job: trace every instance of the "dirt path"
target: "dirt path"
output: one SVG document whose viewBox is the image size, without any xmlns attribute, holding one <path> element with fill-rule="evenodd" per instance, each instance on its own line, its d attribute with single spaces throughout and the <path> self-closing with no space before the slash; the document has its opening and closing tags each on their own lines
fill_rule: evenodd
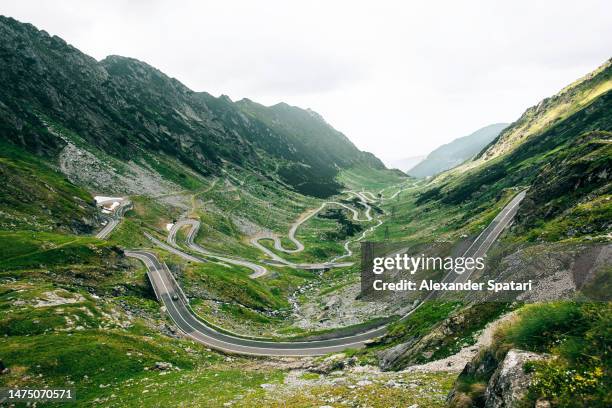
<svg viewBox="0 0 612 408">
<path fill-rule="evenodd" d="M 458 372 L 462 371 L 466 364 L 474 358 L 481 349 L 488 347 L 492 344 L 494 332 L 502 325 L 512 320 L 515 316 L 515 312 L 509 312 L 498 319 L 488 324 L 479 335 L 475 344 L 463 348 L 457 353 L 446 358 L 419 365 L 409 367 L 402 371 L 437 372 L 441 371 L 448 372 Z"/>
</svg>

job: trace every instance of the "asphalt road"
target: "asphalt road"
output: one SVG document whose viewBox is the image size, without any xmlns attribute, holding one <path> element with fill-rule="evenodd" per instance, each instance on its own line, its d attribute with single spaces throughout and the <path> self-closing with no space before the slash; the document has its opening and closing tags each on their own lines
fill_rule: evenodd
<svg viewBox="0 0 612 408">
<path fill-rule="evenodd" d="M 386 325 L 350 336 L 302 342 L 274 342 L 243 338 L 220 332 L 211 327 L 197 317 L 190 308 L 186 298 L 179 286 L 165 264 L 161 263 L 154 254 L 143 250 L 137 251 L 125 251 L 126 255 L 139 259 L 144 262 L 148 269 L 148 274 L 157 297 L 165 306 L 170 316 L 180 330 L 187 336 L 209 347 L 226 352 L 242 354 L 273 356 L 299 356 L 320 355 L 344 350 L 348 348 L 359 348 L 364 346 L 365 342 L 385 334 L 387 329 Z M 463 256 L 482 256 L 511 222 L 526 192 L 521 192 L 506 206 L 465 252 Z M 470 278 L 473 270 L 469 270 L 460 275 L 450 272 L 445 279 L 451 279 L 457 282 L 462 282 Z M 400 319 L 403 320 L 407 318 L 423 304 L 423 301 Z M 424 300 L 428 299 L 436 293 L 431 292 Z"/>
<path fill-rule="evenodd" d="M 271 239 L 274 243 L 274 248 L 279 251 L 286 253 L 296 253 L 304 250 L 304 246 L 295 236 L 298 228 L 309 219 L 324 209 L 327 205 L 334 205 L 339 206 L 351 211 L 353 220 L 359 222 L 371 221 L 373 219 L 370 213 L 371 209 L 368 203 L 368 199 L 356 192 L 348 191 L 348 195 L 354 195 L 358 198 L 365 209 L 364 215 L 366 219 L 360 219 L 358 211 L 349 206 L 339 202 L 325 202 L 319 207 L 307 213 L 292 224 L 288 233 L 288 237 L 295 245 L 297 249 L 285 249 L 277 236 L 273 234 L 261 234 L 255 237 L 250 240 L 251 244 L 266 254 L 275 261 L 279 263 L 293 268 L 302 269 L 325 269 L 351 266 L 354 262 L 337 262 L 338 260 L 353 255 L 349 247 L 350 243 L 364 238 L 366 234 L 370 232 L 381 224 L 380 221 L 374 226 L 365 231 L 357 240 L 349 240 L 344 244 L 345 254 L 338 256 L 327 262 L 317 263 L 303 263 L 297 264 L 286 260 L 268 248 L 260 244 L 258 240 L 265 239 Z"/>
<path fill-rule="evenodd" d="M 378 329 L 347 337 L 303 342 L 276 342 L 246 339 L 223 333 L 214 329 L 196 317 L 187 303 L 184 295 L 165 264 L 161 263 L 154 254 L 146 251 L 125 251 L 126 256 L 137 258 L 147 265 L 149 277 L 157 297 L 165 306 L 168 313 L 177 326 L 187 337 L 213 348 L 226 352 L 253 355 L 278 356 L 299 356 L 320 355 L 344 350 L 350 347 L 355 348 L 362 347 L 365 341 L 381 335 L 385 332 Z"/>
<path fill-rule="evenodd" d="M 351 211 L 353 220 L 360 222 L 370 221 L 373 219 L 370 214 L 371 208 L 362 196 L 357 196 L 366 209 L 364 215 L 365 219 L 360 219 L 358 210 L 339 202 L 326 202 L 316 209 L 307 213 L 291 225 L 288 237 L 295 245 L 297 249 L 284 249 L 278 236 L 271 234 L 262 234 L 251 239 L 251 244 L 267 255 L 278 264 L 298 269 L 304 269 L 317 270 L 344 267 L 353 265 L 353 262 L 337 262 L 341 259 L 353 255 L 348 245 L 354 241 L 362 239 L 370 232 L 381 224 L 381 222 L 365 231 L 358 239 L 344 242 L 345 254 L 337 257 L 327 262 L 315 263 L 294 263 L 283 258 L 258 242 L 262 239 L 273 239 L 275 249 L 287 253 L 295 253 L 303 250 L 304 246 L 295 236 L 297 228 L 328 205 L 337 205 Z M 189 261 L 196 262 L 206 262 L 203 258 L 195 257 L 182 251 L 176 243 L 176 234 L 181 227 L 190 226 L 190 231 L 188 232 L 186 246 L 206 257 L 211 257 L 227 263 L 243 266 L 253 270 L 251 278 L 258 278 L 268 273 L 268 269 L 261 265 L 242 259 L 214 253 L 196 244 L 194 239 L 200 226 L 199 221 L 191 219 L 185 219 L 175 222 L 169 232 L 166 244 L 145 233 L 150 240 L 160 247 Z M 358 193 L 348 192 L 352 194 Z"/>
<path fill-rule="evenodd" d="M 96 234 L 96 238 L 105 239 L 113 230 L 119 223 L 123 215 L 127 209 L 131 207 L 131 202 L 128 200 L 123 200 L 117 207 L 114 211 L 110 218 L 108 216 L 108 221 L 106 225 Z"/>
<path fill-rule="evenodd" d="M 173 225 L 168 235 L 167 242 L 172 246 L 177 247 L 176 238 L 176 234 L 181 227 L 188 226 L 191 228 L 187 234 L 186 241 L 187 247 L 201 254 L 227 263 L 246 267 L 254 271 L 249 277 L 255 279 L 265 275 L 268 273 L 268 269 L 261 265 L 242 259 L 220 255 L 210 251 L 202 247 L 194 242 L 194 239 L 200 227 L 200 222 L 192 219 L 183 219 L 185 220 L 180 220 Z"/>
<path fill-rule="evenodd" d="M 505 228 L 510 224 L 519 209 L 519 205 L 526 195 L 526 190 L 518 193 L 500 212 L 493 220 L 479 235 L 465 252 L 462 257 L 473 257 L 471 258 L 483 257 L 500 235 Z M 457 283 L 464 283 L 469 279 L 474 271 L 474 268 L 465 271 L 461 274 L 454 272 L 446 276 L 445 281 L 451 281 Z"/>
</svg>

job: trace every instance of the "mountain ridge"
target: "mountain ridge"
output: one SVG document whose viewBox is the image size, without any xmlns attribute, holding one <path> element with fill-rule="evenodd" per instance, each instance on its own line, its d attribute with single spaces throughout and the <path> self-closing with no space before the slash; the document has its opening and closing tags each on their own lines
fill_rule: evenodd
<svg viewBox="0 0 612 408">
<path fill-rule="evenodd" d="M 440 146 L 427 155 L 426 158 L 407 171 L 409 175 L 420 178 L 433 176 L 447 170 L 459 165 L 473 157 L 481 151 L 483 147 L 488 145 L 491 141 L 495 139 L 504 128 L 509 125 L 506 123 L 495 123 L 479 129 L 466 136 L 460 137 Z"/>
<path fill-rule="evenodd" d="M 121 160 L 142 156 L 143 152 L 162 152 L 176 158 L 202 175 L 217 173 L 226 163 L 273 173 L 281 181 L 302 193 L 322 197 L 335 194 L 342 188 L 335 180 L 339 170 L 358 164 L 384 168 L 382 162 L 373 156 L 356 148 L 348 138 L 328 125 L 320 116 L 299 108 L 285 109 L 281 103 L 246 115 L 241 103 L 236 103 L 223 96 L 216 98 L 205 92 L 196 92 L 144 62 L 128 57 L 113 55 L 97 61 L 59 38 L 8 17 L 0 17 L 0 60 L 5 68 L 0 75 L 3 91 L 0 119 L 3 132 L 9 140 L 40 155 L 55 156 L 66 144 L 46 128 L 44 122 L 55 122 L 81 137 L 88 143 Z M 308 134 L 299 126 L 323 129 L 325 137 L 312 144 L 295 134 Z M 271 116 L 290 122 L 279 126 L 266 121 Z M 291 176 L 296 168 L 301 169 L 297 177 Z"/>
<path fill-rule="evenodd" d="M 604 94 L 612 88 L 612 69 L 612 57 L 594 70 L 568 85 L 555 94 L 542 100 L 537 104 L 529 108 L 515 121 L 505 129 L 478 154 L 474 162 L 490 160 L 510 151 L 518 146 L 531 136 L 537 135 L 540 130 L 544 130 L 546 127 L 566 118 L 587 105 L 596 98 Z"/>
</svg>

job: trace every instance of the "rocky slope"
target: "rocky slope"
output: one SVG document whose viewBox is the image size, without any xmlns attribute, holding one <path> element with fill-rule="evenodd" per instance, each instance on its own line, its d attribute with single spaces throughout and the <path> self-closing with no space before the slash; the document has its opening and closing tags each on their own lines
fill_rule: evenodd
<svg viewBox="0 0 612 408">
<path fill-rule="evenodd" d="M 90 194 L 82 188 L 71 183 L 55 168 L 43 160 L 16 147 L 0 139 L 0 174 L 2 181 L 0 188 L 0 230 L 4 231 L 19 229 L 25 229 L 43 231 L 58 230 L 64 232 L 77 233 L 90 233 L 99 225 L 100 217 Z"/>
</svg>

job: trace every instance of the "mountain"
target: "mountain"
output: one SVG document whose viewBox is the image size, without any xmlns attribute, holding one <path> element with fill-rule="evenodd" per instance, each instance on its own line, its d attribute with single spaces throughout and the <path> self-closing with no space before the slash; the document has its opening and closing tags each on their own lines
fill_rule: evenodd
<svg viewBox="0 0 612 408">
<path fill-rule="evenodd" d="M 396 168 L 405 172 L 410 170 L 419 163 L 424 160 L 426 156 L 422 155 L 420 156 L 414 156 L 401 159 L 395 160 L 389 162 L 389 166 L 392 168 Z"/>
<path fill-rule="evenodd" d="M 492 143 L 483 150 L 474 164 L 490 160 L 514 150 L 534 137 L 538 136 L 556 124 L 569 118 L 576 113 L 586 108 L 595 100 L 612 90 L 610 59 L 595 70 L 562 89 L 557 94 L 543 100 L 536 105 L 531 107 L 524 112 L 519 119 L 506 128 Z"/>
<path fill-rule="evenodd" d="M 447 144 L 441 146 L 433 151 L 422 161 L 407 172 L 409 175 L 420 178 L 432 176 L 459 165 L 477 154 L 486 146 L 499 135 L 499 133 L 509 124 L 503 123 L 497 123 L 482 128 L 467 136 L 458 138 Z"/>
<path fill-rule="evenodd" d="M 449 407 L 497 407 L 502 399 L 507 406 L 537 406 L 542 403 L 562 407 L 584 406 L 595 407 L 609 406 L 610 385 L 598 378 L 588 390 L 578 385 L 586 375 L 591 379 L 610 368 L 610 360 L 604 347 L 610 312 L 610 281 L 612 218 L 612 60 L 608 60 L 591 73 L 527 110 L 470 160 L 415 187 L 416 193 L 395 208 L 396 224 L 390 224 L 384 235 L 410 242 L 449 242 L 448 252 L 471 245 L 484 229 L 519 192 L 526 192 L 510 225 L 486 253 L 488 265 L 484 272 L 470 276 L 481 283 L 491 279 L 501 282 L 534 280 L 534 288 L 521 294 L 521 303 L 481 302 L 476 297 L 466 296 L 464 305 L 447 313 L 456 297 L 442 295 L 434 302 L 427 303 L 404 321 L 397 321 L 372 353 L 384 348 L 382 361 L 387 368 L 400 369 L 445 358 L 473 341 L 471 334 L 488 326 L 493 335 L 490 344 L 474 349 L 475 355 L 467 361 L 446 400 Z M 510 366 L 521 367 L 518 357 L 545 362 L 530 362 L 530 370 L 510 370 Z M 530 385 L 508 392 L 510 382 Z"/>
<path fill-rule="evenodd" d="M 337 193 L 341 186 L 335 179 L 340 169 L 360 164 L 383 170 L 384 165 L 372 155 L 358 150 L 345 136 L 331 127 L 316 113 L 283 104 L 267 107 L 244 100 L 236 104 L 225 96 L 216 98 L 204 92 L 194 92 L 177 80 L 138 60 L 119 56 L 110 56 L 99 62 L 76 49 L 57 36 L 51 36 L 29 24 L 23 24 L 11 18 L 0 17 L 0 63 L 3 68 L 1 72 L 0 127 L 4 138 L 39 155 L 57 157 L 67 143 L 66 138 L 79 139 L 83 144 L 119 160 L 146 161 L 148 156 L 163 154 L 177 159 L 191 170 L 203 175 L 218 174 L 225 165 L 235 165 L 275 178 L 301 193 L 322 197 Z"/>
<path fill-rule="evenodd" d="M 563 89 L 557 94 L 526 110 L 522 116 L 505 130 L 472 161 L 466 163 L 437 178 L 430 189 L 419 198 L 420 202 L 436 199 L 451 205 L 469 204 L 475 206 L 499 196 L 504 189 L 529 187 L 526 198 L 517 215 L 516 229 L 530 239 L 548 239 L 555 240 L 574 236 L 594 234 L 605 234 L 609 229 L 610 200 L 612 172 L 612 157 L 609 146 L 612 133 L 612 59 L 582 79 Z"/>
</svg>

